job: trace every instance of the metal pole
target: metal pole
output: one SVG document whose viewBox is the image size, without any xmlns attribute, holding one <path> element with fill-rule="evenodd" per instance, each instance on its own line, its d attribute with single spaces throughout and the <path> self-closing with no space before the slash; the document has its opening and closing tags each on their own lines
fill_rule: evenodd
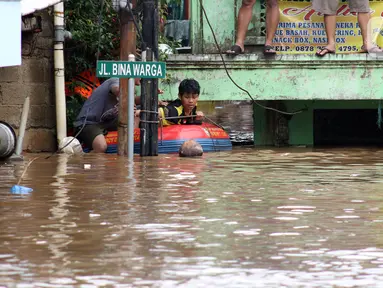
<svg viewBox="0 0 383 288">
<path fill-rule="evenodd" d="M 128 79 L 124 78 L 120 78 L 120 87 L 118 127 L 118 155 L 122 156 L 124 155 L 128 155 L 128 133 L 127 129 L 128 125 Z M 136 32 L 133 20 L 129 12 L 125 10 L 120 10 L 120 21 L 121 25 L 120 30 L 121 34 L 120 49 L 120 60 L 125 61 L 129 61 L 129 54 L 135 54 L 136 48 Z M 131 1 L 132 8 L 136 6 L 136 0 Z"/>
<path fill-rule="evenodd" d="M 142 128 L 140 137 L 141 141 L 141 146 L 140 144 L 141 151 L 140 156 L 150 156 L 151 136 L 150 132 L 151 130 L 151 123 L 145 121 L 151 121 L 151 113 L 142 113 L 141 120 L 142 120 L 141 125 Z M 141 102 L 142 110 L 147 111 L 151 111 L 151 103 L 152 81 L 154 79 L 144 79 L 142 82 L 142 89 Z M 148 63 L 152 61 L 152 50 L 148 47 L 145 54 L 145 59 Z"/>
<path fill-rule="evenodd" d="M 157 61 L 158 57 L 158 26 L 159 22 L 158 15 L 158 1 L 152 0 L 143 0 L 143 40 L 147 47 L 146 51 L 147 51 L 146 59 L 148 62 L 153 61 Z M 151 113 L 140 119 L 147 119 L 150 123 L 143 122 L 141 133 L 142 149 L 141 156 L 156 156 L 158 153 L 158 124 L 154 123 L 158 120 L 158 115 L 154 113 Z M 157 90 L 158 84 L 158 79 L 145 79 L 143 82 L 144 92 L 142 96 L 141 104 L 144 110 L 155 112 L 158 111 L 158 97 Z"/>
<path fill-rule="evenodd" d="M 153 56 L 153 61 L 158 61 L 158 38 L 159 22 L 158 1 L 155 2 L 153 13 L 153 40 L 152 44 Z M 150 156 L 158 156 L 158 123 L 155 121 L 158 121 L 158 114 L 152 114 L 151 117 L 152 124 L 151 125 L 151 133 L 152 141 L 150 141 Z M 158 79 L 152 79 L 151 107 L 151 111 L 158 111 Z"/>
<path fill-rule="evenodd" d="M 19 133 L 16 146 L 15 155 L 20 156 L 22 152 L 23 141 L 25 134 L 27 124 L 28 116 L 30 108 L 30 100 L 29 96 L 27 96 L 24 101 L 24 103 L 22 111 L 21 120 L 20 124 Z"/>
<path fill-rule="evenodd" d="M 67 136 L 67 130 L 66 107 L 65 86 L 64 63 L 64 3 L 62 2 L 54 5 L 54 27 L 55 31 L 54 54 L 55 85 L 56 101 L 56 116 L 57 138 L 57 144 Z"/>
<path fill-rule="evenodd" d="M 134 78 L 130 78 L 128 84 L 128 99 L 127 108 L 128 120 L 127 135 L 127 155 L 129 160 L 133 160 L 134 154 L 134 111 L 135 89 L 135 83 Z M 130 62 L 134 62 L 136 57 L 132 54 L 129 55 L 129 60 Z"/>
<path fill-rule="evenodd" d="M 140 126 L 140 156 L 147 156 L 148 154 L 148 139 L 147 135 L 148 129 L 148 123 L 146 122 L 149 118 L 147 113 L 141 113 L 140 116 L 140 121 L 141 119 Z M 148 108 L 146 104 L 146 100 L 149 96 L 147 94 L 149 90 L 148 79 L 142 79 L 141 82 L 141 110 L 147 110 Z M 145 50 L 142 51 L 142 61 L 145 62 L 147 61 L 147 54 L 146 45 L 142 45 L 145 46 Z"/>
</svg>

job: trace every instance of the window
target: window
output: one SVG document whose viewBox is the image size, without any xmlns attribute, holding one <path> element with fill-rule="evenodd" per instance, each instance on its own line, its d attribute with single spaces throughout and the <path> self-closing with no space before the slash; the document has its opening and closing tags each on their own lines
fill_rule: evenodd
<svg viewBox="0 0 383 288">
<path fill-rule="evenodd" d="M 178 52 L 186 49 L 180 48 L 183 47 L 189 47 L 185 52 L 192 51 L 189 46 L 190 38 L 190 31 L 189 8 L 189 0 L 167 0 L 166 18 L 166 22 L 164 24 L 164 30 L 165 36 L 168 40 L 173 41 L 180 42 L 180 47 L 177 48 Z"/>
</svg>

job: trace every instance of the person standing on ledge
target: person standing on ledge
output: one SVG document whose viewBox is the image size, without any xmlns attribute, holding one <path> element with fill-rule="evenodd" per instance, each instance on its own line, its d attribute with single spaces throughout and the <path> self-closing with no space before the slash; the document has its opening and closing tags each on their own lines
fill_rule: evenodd
<svg viewBox="0 0 383 288">
<path fill-rule="evenodd" d="M 225 54 L 232 55 L 236 55 L 244 53 L 244 44 L 247 32 L 250 22 L 252 18 L 253 10 L 256 0 L 242 0 L 242 5 L 240 9 L 238 14 L 237 27 L 237 34 L 236 43 Z M 280 13 L 278 4 L 278 0 L 266 0 L 267 9 L 266 14 L 266 38 L 265 45 L 263 51 L 264 55 L 275 55 L 276 53 L 272 45 L 273 40 L 279 23 Z"/>
<path fill-rule="evenodd" d="M 327 54 L 335 54 L 336 50 L 336 17 L 337 11 L 339 4 L 339 0 L 313 0 L 312 8 L 316 11 L 321 13 L 324 15 L 324 19 L 328 41 L 327 46 L 317 51 L 316 56 L 321 57 L 325 56 Z M 361 48 L 362 52 L 367 53 L 378 53 L 383 52 L 383 50 L 378 47 L 373 45 L 368 34 L 368 25 L 370 18 L 370 11 L 369 0 L 349 0 L 350 11 L 358 13 L 358 22 L 360 27 L 363 40 L 363 44 Z"/>
</svg>

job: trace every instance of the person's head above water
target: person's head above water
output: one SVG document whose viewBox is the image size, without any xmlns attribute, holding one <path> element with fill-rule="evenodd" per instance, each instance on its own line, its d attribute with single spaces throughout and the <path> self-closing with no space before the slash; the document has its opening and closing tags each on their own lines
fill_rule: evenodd
<svg viewBox="0 0 383 288">
<path fill-rule="evenodd" d="M 199 98 L 200 90 L 200 86 L 198 82 L 194 79 L 185 79 L 180 83 L 179 88 L 179 93 L 178 95 L 183 107 L 187 110 L 188 110 L 192 111 L 196 106 Z"/>
</svg>

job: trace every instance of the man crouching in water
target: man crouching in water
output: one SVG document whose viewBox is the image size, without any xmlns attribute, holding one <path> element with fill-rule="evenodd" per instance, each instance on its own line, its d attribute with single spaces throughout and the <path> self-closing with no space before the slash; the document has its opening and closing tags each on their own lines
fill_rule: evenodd
<svg viewBox="0 0 383 288">
<path fill-rule="evenodd" d="M 168 103 L 167 105 L 160 105 L 158 113 L 159 113 L 159 119 L 162 123 L 162 126 L 166 126 L 178 124 L 202 124 L 202 119 L 204 115 L 202 111 L 197 111 L 197 103 L 199 99 L 200 91 L 200 85 L 196 80 L 192 79 L 185 79 L 180 83 L 179 88 L 178 99 Z M 139 110 L 135 113 L 137 117 L 140 112 Z"/>
<path fill-rule="evenodd" d="M 116 131 L 118 122 L 118 102 L 120 90 L 119 85 L 120 80 L 117 78 L 110 78 L 102 83 L 98 88 L 93 91 L 91 96 L 87 99 L 82 108 L 74 123 L 75 131 L 76 135 L 81 129 L 81 131 L 77 137 L 87 148 L 91 148 L 94 152 L 103 153 L 107 150 L 107 145 L 105 137 L 108 133 L 108 131 Z M 140 105 L 140 96 L 135 96 L 135 105 Z M 140 86 L 140 78 L 135 78 L 135 85 Z"/>
</svg>

